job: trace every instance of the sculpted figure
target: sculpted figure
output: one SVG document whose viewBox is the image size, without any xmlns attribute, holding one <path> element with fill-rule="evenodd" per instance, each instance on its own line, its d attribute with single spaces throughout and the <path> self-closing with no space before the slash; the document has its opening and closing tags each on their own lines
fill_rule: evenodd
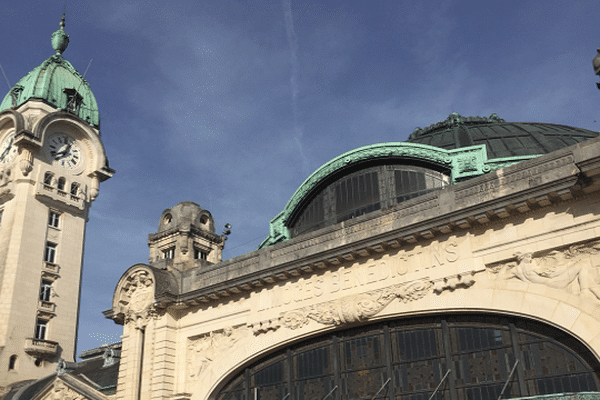
<svg viewBox="0 0 600 400">
<path fill-rule="evenodd" d="M 501 270 L 498 277 L 500 279 L 509 279 L 515 277 L 523 281 L 537 284 L 541 284 L 558 289 L 566 289 L 571 283 L 576 281 L 578 283 L 581 295 L 589 298 L 600 299 L 600 288 L 595 279 L 595 275 L 590 262 L 590 258 L 578 256 L 590 253 L 587 251 L 579 251 L 579 249 L 570 249 L 564 254 L 554 251 L 545 256 L 538 259 L 533 259 L 532 253 L 518 253 L 514 255 L 517 257 L 517 265 L 513 268 Z"/>
<path fill-rule="evenodd" d="M 209 335 L 191 342 L 189 346 L 190 355 L 188 357 L 188 365 L 190 377 L 195 378 L 199 377 L 202 372 L 218 357 L 228 350 L 239 340 L 244 336 L 244 328 L 233 329 L 232 327 L 225 327 L 222 332 L 212 331 Z"/>
</svg>

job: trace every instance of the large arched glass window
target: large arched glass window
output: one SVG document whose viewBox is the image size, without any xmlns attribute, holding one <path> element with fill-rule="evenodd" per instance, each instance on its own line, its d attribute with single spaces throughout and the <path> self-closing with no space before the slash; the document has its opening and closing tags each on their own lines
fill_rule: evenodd
<svg viewBox="0 0 600 400">
<path fill-rule="evenodd" d="M 434 398 L 457 400 L 467 399 L 490 400 L 509 398 L 557 393 L 598 391 L 598 361 L 579 341 L 552 327 L 524 319 L 463 315 L 400 320 L 343 331 L 290 346 L 251 365 L 223 386 L 215 398 L 221 400 L 309 400 L 322 399 L 329 395 L 328 400 L 365 399 L 396 399 L 427 400 L 439 386 Z"/>
<path fill-rule="evenodd" d="M 332 182 L 318 192 L 292 219 L 290 226 L 292 237 L 307 232 L 344 221 L 381 209 L 387 208 L 399 203 L 448 185 L 450 180 L 449 176 L 437 171 L 412 165 L 393 164 L 375 166 L 362 169 L 343 176 Z"/>
</svg>

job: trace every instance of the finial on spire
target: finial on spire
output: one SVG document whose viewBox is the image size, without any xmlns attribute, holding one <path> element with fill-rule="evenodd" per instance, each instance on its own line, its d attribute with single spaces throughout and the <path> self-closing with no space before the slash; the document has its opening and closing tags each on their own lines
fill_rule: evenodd
<svg viewBox="0 0 600 400">
<path fill-rule="evenodd" d="M 65 4 L 65 10 L 62 15 L 60 25 L 60 29 L 54 32 L 51 37 L 52 45 L 56 55 L 60 56 L 66 49 L 69 43 L 69 36 L 64 30 L 65 23 L 65 19 L 66 3 Z"/>
</svg>

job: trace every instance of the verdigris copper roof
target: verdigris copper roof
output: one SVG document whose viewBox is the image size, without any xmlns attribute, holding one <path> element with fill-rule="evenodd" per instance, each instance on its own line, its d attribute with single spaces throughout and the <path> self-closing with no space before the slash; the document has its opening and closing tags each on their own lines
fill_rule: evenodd
<svg viewBox="0 0 600 400">
<path fill-rule="evenodd" d="M 40 100 L 58 109 L 69 109 L 93 127 L 99 128 L 99 115 L 97 103 L 88 83 L 78 71 L 72 66 L 70 62 L 63 58 L 62 53 L 67 47 L 69 42 L 69 37 L 64 31 L 64 14 L 59 29 L 52 34 L 52 43 L 55 53 L 17 82 L 5 97 L 0 105 L 0 111 L 19 106 L 31 99 Z M 75 101 L 68 100 L 76 97 Z"/>
<path fill-rule="evenodd" d="M 426 192 L 434 187 L 442 188 L 446 183 L 453 184 L 466 180 L 597 137 L 599 133 L 584 129 L 546 123 L 510 123 L 493 114 L 489 117 L 465 117 L 453 112 L 446 120 L 431 125 L 424 129 L 416 128 L 406 142 L 393 142 L 373 144 L 349 151 L 324 164 L 306 179 L 293 195 L 283 210 L 271 220 L 269 235 L 261 244 L 259 249 L 292 238 L 291 228 L 298 234 L 313 229 L 320 229 L 324 224 L 343 221 L 348 215 L 334 214 L 332 210 L 338 206 L 352 218 L 406 199 Z M 390 167 L 381 171 L 383 178 L 380 183 L 378 176 L 355 178 L 349 176 L 361 170 L 365 171 L 373 165 L 385 165 Z M 441 175 L 427 174 L 416 166 L 438 171 Z M 395 198 L 386 198 L 382 193 L 395 193 Z M 338 185 L 325 194 L 321 195 L 330 185 Z M 302 219 L 310 222 L 303 222 L 307 228 L 296 223 Z M 437 179 L 440 185 L 426 186 Z M 360 184 L 372 178 L 373 184 Z M 397 167 L 393 165 L 407 165 L 415 167 Z M 386 172 L 393 169 L 393 177 Z M 351 213 L 346 212 L 348 207 L 353 208 Z M 354 179 L 341 184 L 342 180 Z"/>
<path fill-rule="evenodd" d="M 508 157 L 545 154 L 598 136 L 599 132 L 562 125 L 546 123 L 524 122 L 508 122 L 498 117 L 495 113 L 488 117 L 465 117 L 453 112 L 446 120 L 431 125 L 424 129 L 416 128 L 406 142 L 424 144 L 448 150 L 483 144 L 486 148 L 488 159 L 495 159 Z"/>
</svg>

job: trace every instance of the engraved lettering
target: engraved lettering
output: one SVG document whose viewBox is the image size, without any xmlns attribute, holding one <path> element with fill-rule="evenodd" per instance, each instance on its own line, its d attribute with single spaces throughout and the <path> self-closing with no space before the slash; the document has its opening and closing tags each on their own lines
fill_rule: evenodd
<svg viewBox="0 0 600 400">
<path fill-rule="evenodd" d="M 440 266 L 444 265 L 444 258 L 442 254 L 442 249 L 440 249 L 441 246 L 436 242 L 430 245 L 432 260 L 431 265 L 432 269 L 433 267 Z"/>
<path fill-rule="evenodd" d="M 379 262 L 378 269 L 380 272 L 380 276 L 379 280 L 385 280 L 389 278 L 390 276 L 390 269 L 386 262 L 382 260 Z"/>
<path fill-rule="evenodd" d="M 291 285 L 286 285 L 283 289 L 283 301 L 285 305 L 289 304 L 291 302 L 293 295 L 291 292 Z"/>
<path fill-rule="evenodd" d="M 321 277 L 317 277 L 315 280 L 313 287 L 313 293 L 315 297 L 320 297 L 323 293 L 323 278 Z"/>
<path fill-rule="evenodd" d="M 293 284 L 294 290 L 293 297 L 294 297 L 296 302 L 302 301 L 303 297 L 303 290 L 302 283 L 298 282 L 297 282 Z"/>
<path fill-rule="evenodd" d="M 377 268 L 376 270 L 377 265 L 375 264 L 371 264 L 367 266 L 367 282 L 368 284 L 373 283 L 377 281 L 377 275 L 376 277 L 377 272 Z"/>
<path fill-rule="evenodd" d="M 313 283 L 312 280 L 308 279 L 310 280 L 306 280 L 302 283 L 304 283 L 303 287 L 304 291 L 304 295 L 303 299 L 305 300 L 310 299 L 313 297 L 313 290 L 311 290 L 312 288 Z"/>
<path fill-rule="evenodd" d="M 458 247 L 457 243 L 453 241 L 449 241 L 446 245 L 445 248 L 446 256 L 446 260 L 451 263 L 457 261 L 459 257 L 458 251 Z"/>
<path fill-rule="evenodd" d="M 341 273 L 335 272 L 331 274 L 331 288 L 330 293 L 335 293 L 339 291 L 341 287 L 341 283 L 340 274 Z"/>
<path fill-rule="evenodd" d="M 408 271 L 408 258 L 406 254 L 402 254 L 399 258 L 397 265 L 396 271 L 399 276 L 405 275 Z"/>
<path fill-rule="evenodd" d="M 349 289 L 355 286 L 352 281 L 352 271 L 350 270 L 345 270 L 342 272 L 343 276 L 343 281 L 342 285 L 343 285 L 342 289 L 345 290 Z"/>
</svg>

